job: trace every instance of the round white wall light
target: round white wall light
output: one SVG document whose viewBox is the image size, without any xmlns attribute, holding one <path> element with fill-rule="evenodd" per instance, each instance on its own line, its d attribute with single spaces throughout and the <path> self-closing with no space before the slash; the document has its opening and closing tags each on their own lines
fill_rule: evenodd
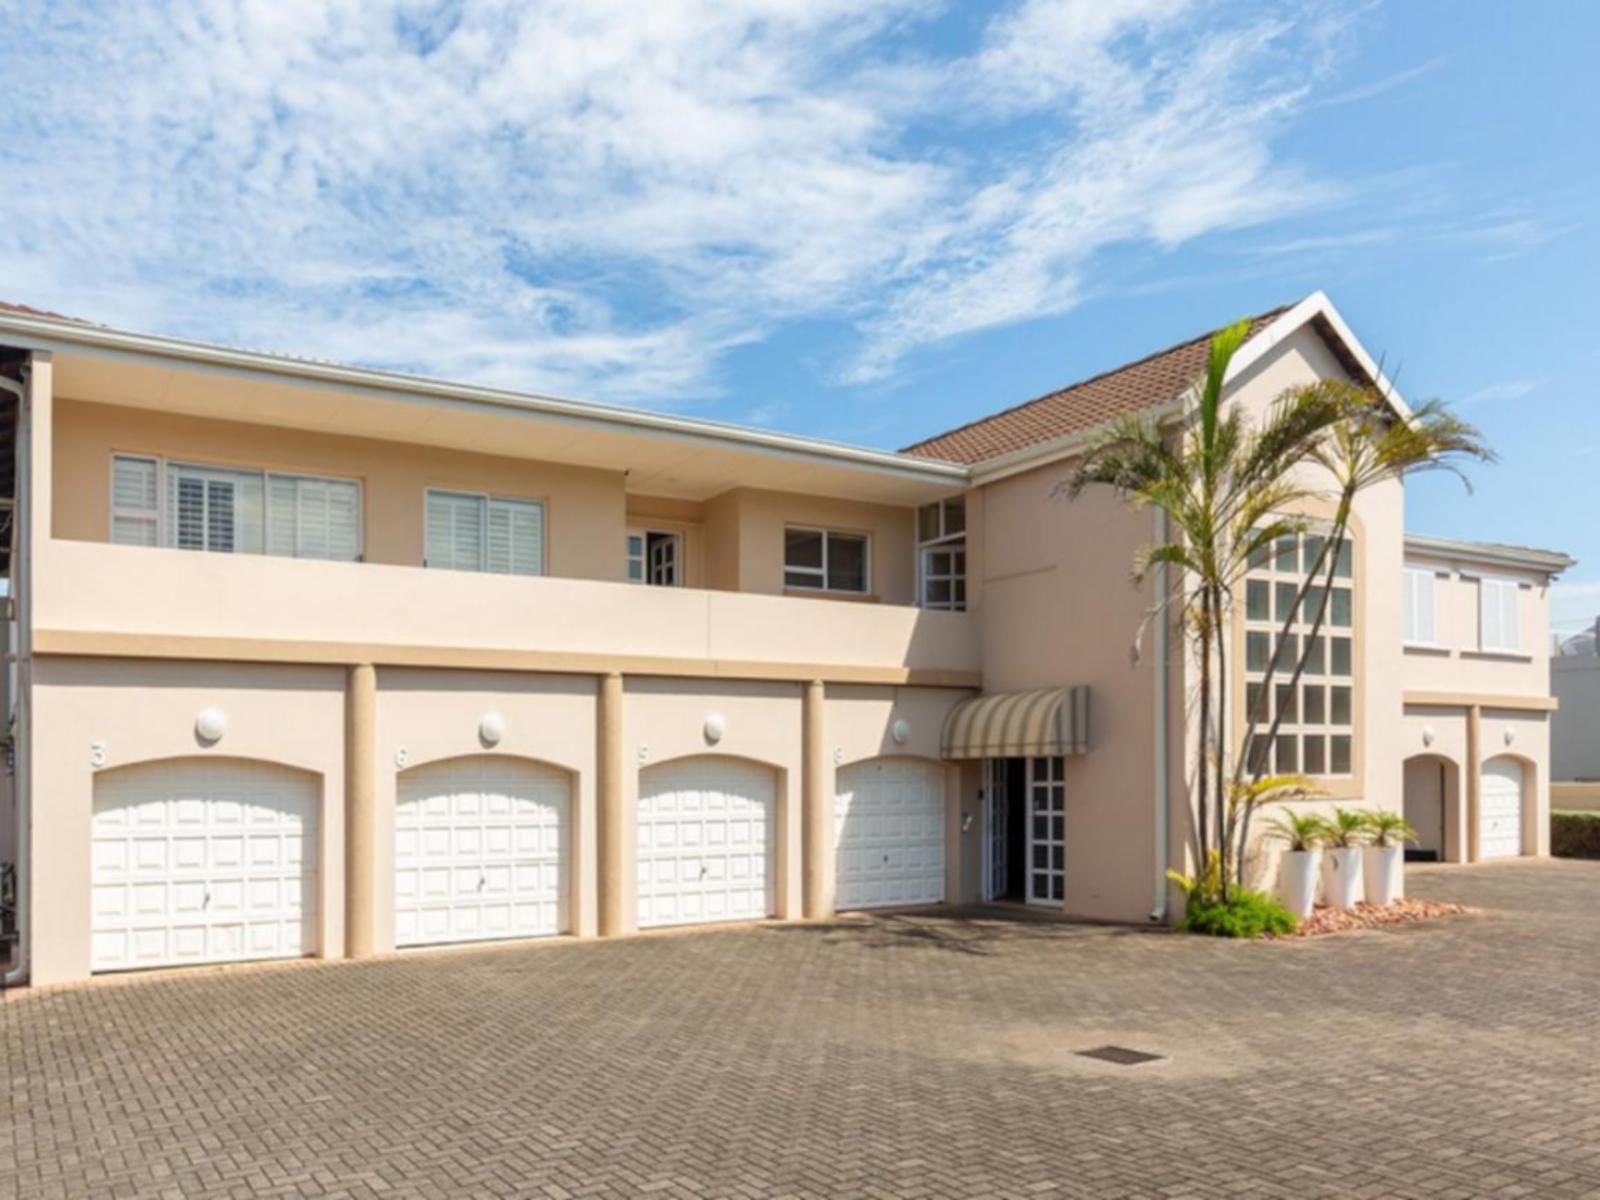
<svg viewBox="0 0 1600 1200">
<path fill-rule="evenodd" d="M 1434 743 L 1436 736 L 1435 730 L 1430 726 L 1424 728 L 1421 735 L 1423 745 L 1428 748 Z"/>
<path fill-rule="evenodd" d="M 194 727 L 196 736 L 202 743 L 213 744 L 221 739 L 226 732 L 227 722 L 225 713 L 218 707 L 209 707 L 202 710 L 196 717 Z"/>
<path fill-rule="evenodd" d="M 703 734 L 705 741 L 709 744 L 715 745 L 721 741 L 726 731 L 726 723 L 724 717 L 717 713 L 712 713 L 706 716 L 703 726 Z"/>
<path fill-rule="evenodd" d="M 905 718 L 898 718 L 892 722 L 890 731 L 893 741 L 897 744 L 903 745 L 908 739 L 911 731 L 909 723 Z"/>
<path fill-rule="evenodd" d="M 491 747 L 498 745 L 505 735 L 505 720 L 498 712 L 491 712 L 484 715 L 480 720 L 478 731 L 479 739 L 484 746 Z"/>
</svg>

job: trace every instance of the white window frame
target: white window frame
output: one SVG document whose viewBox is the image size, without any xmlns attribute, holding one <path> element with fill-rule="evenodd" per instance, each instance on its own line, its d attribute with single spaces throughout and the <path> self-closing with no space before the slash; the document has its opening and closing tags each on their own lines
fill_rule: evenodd
<svg viewBox="0 0 1600 1200">
<path fill-rule="evenodd" d="M 489 573 L 487 566 L 488 544 L 488 507 L 498 502 L 539 508 L 540 514 L 540 538 L 538 571 L 532 574 L 508 573 L 509 577 L 526 578 L 546 577 L 548 573 L 549 515 L 547 503 L 541 498 L 530 498 L 487 493 L 474 490 L 431 485 L 424 488 L 423 501 L 423 567 L 429 569 L 462 571 L 457 567 L 432 567 L 427 558 L 427 541 L 429 497 L 435 494 L 481 500 L 484 506 L 481 528 L 483 534 L 479 555 L 479 566 L 475 569 L 466 569 L 466 573 Z"/>
<path fill-rule="evenodd" d="M 156 506 L 154 512 L 156 531 L 155 548 L 177 548 L 169 539 L 168 472 L 172 467 L 260 476 L 262 485 L 262 507 L 261 552 L 231 551 L 231 553 L 259 553 L 267 557 L 269 506 L 267 490 L 272 479 L 302 480 L 355 486 L 356 492 L 356 562 L 365 562 L 365 498 L 363 481 L 358 478 L 297 471 L 278 470 L 218 462 L 208 462 L 187 458 L 173 458 L 144 452 L 113 450 L 108 458 L 108 509 L 111 517 L 107 529 L 108 541 L 114 536 L 115 519 L 149 520 L 152 512 L 119 508 L 115 504 L 116 463 L 120 459 L 154 463 L 156 468 Z M 347 560 L 314 558 L 309 556 L 272 554 L 271 557 L 289 557 L 311 561 L 343 562 Z"/>
<path fill-rule="evenodd" d="M 640 562 L 640 576 L 636 579 L 627 573 L 627 582 L 642 586 L 661 586 L 680 587 L 685 586 L 684 537 L 680 531 L 641 526 L 627 528 L 625 532 L 625 565 L 636 561 Z M 652 535 L 657 537 L 670 538 L 674 545 L 674 581 L 669 584 L 656 583 L 650 579 L 651 566 L 649 540 Z M 641 540 L 641 554 L 636 558 L 628 549 L 626 539 L 637 538 Z"/>
<path fill-rule="evenodd" d="M 873 545 L 871 535 L 867 532 L 790 523 L 784 525 L 785 551 L 781 566 L 784 589 L 832 595 L 869 596 L 873 594 Z M 863 585 L 861 589 L 837 588 L 829 586 L 829 551 L 831 539 L 836 536 L 862 540 L 863 546 Z M 811 533 L 822 535 L 822 562 L 820 567 L 791 567 L 787 559 L 786 546 L 788 532 Z M 797 584 L 789 582 L 788 577 L 791 573 L 817 577 L 818 585 Z"/>
<path fill-rule="evenodd" d="M 1429 649 L 1438 648 L 1436 578 L 1439 573 L 1436 568 L 1422 564 L 1407 563 L 1403 572 L 1403 643 L 1407 646 Z M 1426 616 L 1425 626 L 1419 619 L 1425 610 Z"/>
<path fill-rule="evenodd" d="M 1278 762 L 1278 745 L 1264 747 L 1271 773 L 1304 774 L 1318 779 L 1347 780 L 1356 777 L 1362 760 L 1362 728 L 1359 718 L 1363 673 L 1361 616 L 1356 610 L 1358 560 L 1353 536 L 1347 532 L 1343 540 L 1349 549 L 1333 551 L 1347 556 L 1349 573 L 1335 576 L 1335 587 L 1348 590 L 1351 608 L 1349 625 L 1335 626 L 1331 619 L 1332 596 L 1327 597 L 1330 611 L 1319 633 L 1323 645 L 1321 670 L 1308 670 L 1293 694 L 1294 718 L 1281 724 L 1278 737 L 1295 741 L 1293 767 Z M 1244 685 L 1245 707 L 1240 716 L 1241 724 L 1248 720 L 1250 689 L 1265 682 L 1265 669 L 1250 667 L 1249 650 L 1251 635 L 1266 637 L 1267 662 L 1271 663 L 1282 624 L 1276 599 L 1279 584 L 1298 586 L 1303 579 L 1308 538 L 1326 537 L 1327 529 L 1315 525 L 1292 536 L 1295 540 L 1296 558 L 1294 570 L 1278 568 L 1278 542 L 1273 544 L 1261 561 L 1247 569 L 1243 602 L 1238 610 L 1243 631 L 1239 669 Z M 1267 617 L 1252 618 L 1249 614 L 1248 590 L 1251 580 L 1267 586 Z M 1287 686 L 1293 666 L 1283 665 L 1273 674 L 1273 695 L 1268 697 L 1262 731 L 1269 725 L 1272 707 L 1278 703 L 1277 689 Z M 1298 652 L 1303 652 L 1311 624 L 1303 608 L 1296 616 L 1290 632 Z M 1349 769 L 1333 771 L 1334 737 L 1349 738 Z M 1334 639 L 1347 641 L 1350 658 L 1348 675 L 1333 670 Z M 1335 689 L 1348 689 L 1349 721 L 1333 720 Z M 1321 746 L 1322 770 L 1306 770 L 1307 739 L 1316 740 Z M 1308 720 L 1306 698 L 1310 689 L 1316 689 L 1320 698 L 1320 720 Z M 1322 572 L 1307 599 L 1315 598 L 1321 587 Z M 1255 747 L 1245 746 L 1243 752 L 1254 757 Z"/>
<path fill-rule="evenodd" d="M 933 574 L 928 567 L 930 553 L 942 551 L 951 552 L 959 550 L 965 559 L 967 548 L 967 527 L 965 519 L 965 495 L 945 498 L 918 507 L 912 514 L 914 534 L 917 540 L 916 572 L 918 605 L 924 609 L 944 611 L 967 611 L 966 593 L 968 578 L 964 569 L 958 574 Z M 938 527 L 935 537 L 922 539 L 921 512 L 930 507 L 937 507 Z M 963 509 L 963 526 L 960 531 L 951 532 L 946 529 L 947 505 L 953 501 L 961 502 Z M 950 600 L 946 602 L 931 602 L 928 596 L 929 583 L 946 579 L 950 584 Z M 958 603 L 955 597 L 955 584 L 959 581 L 962 586 L 963 597 Z"/>
<path fill-rule="evenodd" d="M 1524 653 L 1521 643 L 1521 581 L 1514 578 L 1486 575 L 1478 577 L 1478 604 L 1479 652 L 1491 654 L 1520 655 Z M 1491 637 L 1486 606 L 1492 593 L 1496 598 L 1497 619 L 1495 623 L 1498 628 Z M 1508 640 L 1503 600 L 1509 595 L 1511 603 L 1511 617 Z"/>
</svg>

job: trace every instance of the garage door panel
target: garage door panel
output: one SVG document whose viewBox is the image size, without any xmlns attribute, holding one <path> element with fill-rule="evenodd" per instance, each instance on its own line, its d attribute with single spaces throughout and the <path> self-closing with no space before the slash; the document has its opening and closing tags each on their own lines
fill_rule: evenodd
<svg viewBox="0 0 1600 1200">
<path fill-rule="evenodd" d="M 637 810 L 638 884 L 638 924 L 647 927 L 762 918 L 773 914 L 772 867 L 776 798 L 774 774 L 767 768 L 733 759 L 708 756 L 664 764 L 642 772 Z"/>
<path fill-rule="evenodd" d="M 396 814 L 396 943 L 400 946 L 555 934 L 566 929 L 567 835 L 571 785 L 566 772 L 541 764 L 492 756 L 476 756 L 414 769 L 402 775 Z"/>
<path fill-rule="evenodd" d="M 1524 773 L 1522 764 L 1517 760 L 1501 758 L 1484 763 L 1481 773 L 1479 795 L 1479 857 L 1485 859 L 1519 856 L 1522 852 L 1523 811 L 1525 802 Z"/>
<path fill-rule="evenodd" d="M 302 954 L 314 946 L 316 860 L 314 834 L 318 787 L 312 775 L 271 764 L 208 758 L 169 761 L 106 772 L 96 780 L 92 827 L 92 968 L 97 971 Z"/>
<path fill-rule="evenodd" d="M 845 909 L 936 903 L 944 899 L 944 774 L 941 765 L 908 759 L 880 759 L 850 765 L 837 772 L 835 808 L 836 868 L 836 904 Z"/>
</svg>

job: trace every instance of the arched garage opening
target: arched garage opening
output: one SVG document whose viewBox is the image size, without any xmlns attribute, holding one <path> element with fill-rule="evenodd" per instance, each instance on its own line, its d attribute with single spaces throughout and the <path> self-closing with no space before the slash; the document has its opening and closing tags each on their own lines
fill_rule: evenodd
<svg viewBox="0 0 1600 1200">
<path fill-rule="evenodd" d="M 835 827 L 836 907 L 843 910 L 933 904 L 944 900 L 945 768 L 941 763 L 910 757 L 880 757 L 842 766 L 836 774 Z"/>
<path fill-rule="evenodd" d="M 1405 818 L 1416 831 L 1417 839 L 1413 846 L 1407 848 L 1407 858 L 1423 861 L 1460 861 L 1462 856 L 1459 850 L 1460 770 L 1455 762 L 1438 754 L 1423 754 L 1407 759 L 1404 764 L 1403 783 L 1403 809 Z"/>
<path fill-rule="evenodd" d="M 775 913 L 775 851 L 777 831 L 777 772 L 768 766 L 734 757 L 701 754 L 646 767 L 640 772 L 637 811 L 637 923 L 642 928 L 764 918 Z"/>
<path fill-rule="evenodd" d="M 469 755 L 416 766 L 399 774 L 395 815 L 395 943 L 397 947 L 552 935 L 568 930 L 572 778 L 567 771 L 541 762 L 502 755 Z"/>
<path fill-rule="evenodd" d="M 225 757 L 195 756 L 122 766 L 95 776 L 91 828 L 92 970 L 101 971 L 300 956 L 316 951 L 320 776 L 269 762 Z"/>
</svg>

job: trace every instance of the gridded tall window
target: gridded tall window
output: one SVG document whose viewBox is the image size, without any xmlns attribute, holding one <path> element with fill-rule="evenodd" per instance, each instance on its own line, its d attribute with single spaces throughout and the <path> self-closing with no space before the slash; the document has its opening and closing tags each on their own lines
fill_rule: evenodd
<svg viewBox="0 0 1600 1200">
<path fill-rule="evenodd" d="M 1249 749 L 1251 765 L 1275 773 L 1300 773 L 1312 776 L 1347 776 L 1353 773 L 1354 692 L 1355 684 L 1354 574 L 1351 542 L 1343 540 L 1335 551 L 1335 577 L 1319 632 L 1312 635 L 1326 562 L 1302 603 L 1295 602 L 1302 581 L 1315 567 L 1327 537 L 1314 531 L 1282 538 L 1253 559 L 1246 579 L 1245 646 L 1246 716 L 1259 708 L 1258 731 Z M 1300 683 L 1289 683 L 1301 652 L 1308 656 Z M 1265 733 L 1277 715 L 1282 715 L 1276 736 L 1268 742 Z M 1267 669 L 1276 660 L 1268 696 Z"/>
</svg>

